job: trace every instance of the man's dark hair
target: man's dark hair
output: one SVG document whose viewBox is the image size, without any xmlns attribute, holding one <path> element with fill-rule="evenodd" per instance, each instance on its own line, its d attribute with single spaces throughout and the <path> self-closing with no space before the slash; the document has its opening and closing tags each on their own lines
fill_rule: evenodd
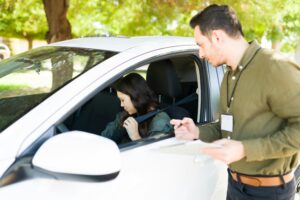
<svg viewBox="0 0 300 200">
<path fill-rule="evenodd" d="M 240 35 L 244 36 L 241 25 L 234 10 L 229 7 L 230 6 L 224 5 L 220 5 L 214 4 L 207 7 L 194 16 L 190 21 L 190 25 L 193 29 L 194 28 L 198 25 L 200 28 L 201 33 L 206 36 L 210 36 L 211 31 L 213 30 L 220 29 L 226 32 L 229 36 L 234 37 L 236 37 Z"/>
</svg>

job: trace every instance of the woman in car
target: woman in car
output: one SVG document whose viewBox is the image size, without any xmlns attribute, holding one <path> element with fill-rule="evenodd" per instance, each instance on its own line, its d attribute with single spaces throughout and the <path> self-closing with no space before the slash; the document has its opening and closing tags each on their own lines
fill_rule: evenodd
<svg viewBox="0 0 300 200">
<path fill-rule="evenodd" d="M 145 80 L 142 76 L 136 73 L 132 73 L 118 80 L 113 86 L 117 93 L 117 95 L 120 100 L 121 107 L 123 107 L 124 111 L 117 114 L 115 120 L 109 123 L 106 127 L 101 133 L 102 136 L 109 138 L 113 140 L 118 143 L 129 141 L 133 141 L 160 133 L 167 133 L 171 131 L 172 127 L 170 123 L 170 117 L 164 112 L 158 112 L 153 116 L 140 123 L 137 122 L 135 118 L 137 117 L 156 110 L 158 105 L 156 97 L 153 91 L 150 89 Z"/>
</svg>

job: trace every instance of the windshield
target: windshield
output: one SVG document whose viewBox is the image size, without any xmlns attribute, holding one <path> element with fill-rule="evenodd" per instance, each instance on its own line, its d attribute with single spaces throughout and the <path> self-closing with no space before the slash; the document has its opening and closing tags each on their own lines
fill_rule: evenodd
<svg viewBox="0 0 300 200">
<path fill-rule="evenodd" d="M 0 131 L 4 130 L 5 128 L 18 119 L 50 95 L 56 90 L 86 71 L 96 65 L 116 54 L 115 53 L 101 50 L 72 48 L 58 47 L 41 47 L 0 62 Z"/>
</svg>

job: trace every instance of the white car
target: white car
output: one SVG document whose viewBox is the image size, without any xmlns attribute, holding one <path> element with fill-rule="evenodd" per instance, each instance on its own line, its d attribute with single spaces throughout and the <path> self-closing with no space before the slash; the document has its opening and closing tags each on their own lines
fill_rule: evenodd
<svg viewBox="0 0 300 200">
<path fill-rule="evenodd" d="M 100 133 L 109 121 L 112 121 L 121 108 L 118 100 L 110 85 L 123 75 L 133 72 L 142 74 L 159 97 L 161 105 L 173 119 L 189 116 L 197 123 L 202 124 L 212 122 L 218 118 L 219 87 L 224 73 L 222 68 L 214 68 L 198 57 L 198 48 L 192 38 L 176 37 L 134 37 L 130 38 L 106 37 L 93 37 L 69 40 L 34 49 L 0 62 L 0 199 L 62 200 L 69 199 L 88 200 L 147 199 L 198 200 L 221 200 L 226 198 L 227 180 L 226 165 L 200 153 L 201 145 L 208 145 L 199 141 L 188 142 L 175 140 L 173 133 L 159 135 L 128 143 L 115 142 L 101 136 Z"/>
</svg>

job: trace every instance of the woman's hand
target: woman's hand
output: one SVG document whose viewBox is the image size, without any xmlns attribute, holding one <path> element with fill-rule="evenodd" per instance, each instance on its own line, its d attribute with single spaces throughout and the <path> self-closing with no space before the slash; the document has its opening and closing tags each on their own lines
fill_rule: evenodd
<svg viewBox="0 0 300 200">
<path fill-rule="evenodd" d="M 124 121 L 123 126 L 126 130 L 130 138 L 130 139 L 134 141 L 135 140 L 141 139 L 140 135 L 139 134 L 138 128 L 138 124 L 136 120 L 132 117 L 129 117 Z"/>
</svg>

